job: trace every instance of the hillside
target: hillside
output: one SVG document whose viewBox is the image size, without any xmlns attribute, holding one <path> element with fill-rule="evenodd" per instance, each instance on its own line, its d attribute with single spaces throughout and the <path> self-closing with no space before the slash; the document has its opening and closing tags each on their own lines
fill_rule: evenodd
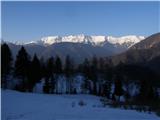
<svg viewBox="0 0 160 120">
<path fill-rule="evenodd" d="M 141 63 L 148 62 L 155 58 L 156 57 L 160 56 L 160 33 L 156 33 L 158 34 L 154 34 L 134 45 L 125 52 L 118 55 L 112 57 L 112 60 L 114 64 L 117 64 L 121 62 L 126 63 Z"/>
<path fill-rule="evenodd" d="M 2 90 L 2 120 L 108 120 L 160 120 L 160 118 L 153 114 L 143 113 L 137 112 L 133 110 L 129 110 L 115 109 L 107 107 L 102 107 L 99 97 L 88 95 L 49 95 L 29 93 L 24 93 L 8 90 Z M 82 102 L 86 104 L 83 106 L 79 105 L 80 101 L 84 101 Z"/>
</svg>

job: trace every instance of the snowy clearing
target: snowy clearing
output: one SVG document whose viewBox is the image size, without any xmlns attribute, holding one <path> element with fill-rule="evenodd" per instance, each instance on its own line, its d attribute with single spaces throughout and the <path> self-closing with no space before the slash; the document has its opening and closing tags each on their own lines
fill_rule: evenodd
<svg viewBox="0 0 160 120">
<path fill-rule="evenodd" d="M 1 94 L 2 104 L 2 120 L 160 120 L 160 118 L 154 114 L 142 113 L 132 110 L 127 110 L 117 109 L 106 107 L 102 107 L 99 97 L 88 95 L 52 95 L 29 93 L 24 93 L 8 90 L 2 90 Z M 80 101 L 84 104 L 83 106 L 79 105 Z"/>
</svg>

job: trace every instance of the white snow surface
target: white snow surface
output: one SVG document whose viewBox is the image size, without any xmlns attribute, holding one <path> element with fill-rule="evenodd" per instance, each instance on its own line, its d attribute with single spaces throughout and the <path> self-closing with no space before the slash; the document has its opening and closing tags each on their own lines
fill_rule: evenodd
<svg viewBox="0 0 160 120">
<path fill-rule="evenodd" d="M 150 113 L 152 114 L 145 113 L 141 113 L 133 110 L 129 110 L 115 109 L 107 107 L 102 107 L 101 103 L 99 100 L 100 98 L 95 96 L 87 95 L 59 95 L 47 94 L 23 93 L 15 91 L 9 90 L 2 90 L 1 94 L 2 102 L 2 120 L 160 120 L 160 118 L 155 115 L 156 114 Z M 86 104 L 84 106 L 80 106 L 78 102 L 82 101 Z"/>
</svg>

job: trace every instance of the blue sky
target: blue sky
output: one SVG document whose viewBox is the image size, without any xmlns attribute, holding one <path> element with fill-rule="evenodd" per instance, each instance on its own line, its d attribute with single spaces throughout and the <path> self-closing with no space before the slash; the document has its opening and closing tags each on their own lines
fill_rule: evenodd
<svg viewBox="0 0 160 120">
<path fill-rule="evenodd" d="M 25 41 L 37 40 L 44 36 L 57 35 L 63 35 L 61 36 L 67 35 L 76 34 L 99 35 L 110 35 L 114 36 L 133 35 L 141 35 L 148 36 L 152 34 L 160 31 L 159 18 L 160 20 L 160 2 L 126 2 L 67 2 L 55 2 L 2 2 L 2 39 L 9 41 Z"/>
</svg>

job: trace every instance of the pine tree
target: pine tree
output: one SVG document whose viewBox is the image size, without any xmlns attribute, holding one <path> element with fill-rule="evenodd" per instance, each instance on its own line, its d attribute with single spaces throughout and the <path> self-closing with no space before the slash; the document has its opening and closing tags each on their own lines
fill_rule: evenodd
<svg viewBox="0 0 160 120">
<path fill-rule="evenodd" d="M 64 70 L 67 81 L 66 82 L 66 90 L 67 88 L 66 93 L 72 93 L 75 91 L 72 90 L 72 86 L 73 80 L 72 82 L 73 70 L 73 62 L 70 57 L 70 56 L 67 55 L 65 61 L 65 66 Z"/>
<path fill-rule="evenodd" d="M 98 63 L 99 63 L 98 68 L 98 70 L 101 72 L 99 73 L 103 73 L 105 70 L 105 60 L 103 58 L 99 58 Z"/>
<path fill-rule="evenodd" d="M 40 60 L 40 65 L 41 69 L 40 72 L 41 78 L 43 78 L 47 76 L 47 74 L 46 70 L 47 72 L 46 68 L 46 64 L 43 57 L 41 57 Z"/>
<path fill-rule="evenodd" d="M 104 89 L 103 93 L 106 93 L 104 94 L 109 100 L 110 98 L 111 90 L 112 76 L 112 69 L 111 64 L 107 59 L 107 61 L 104 66 L 105 66 L 104 71 L 104 77 L 105 81 L 104 85 Z"/>
<path fill-rule="evenodd" d="M 36 54 L 35 54 L 32 61 L 31 62 L 28 73 L 27 77 L 28 75 L 28 79 L 29 91 L 31 91 L 32 93 L 33 89 L 33 88 L 37 82 L 39 82 L 41 78 L 41 69 L 40 62 Z"/>
<path fill-rule="evenodd" d="M 64 70 L 66 77 L 70 77 L 72 75 L 73 71 L 73 62 L 70 57 L 71 56 L 67 55 L 65 61 L 65 66 Z"/>
<path fill-rule="evenodd" d="M 5 43 L 1 45 L 1 65 L 2 67 L 1 68 L 2 72 L 1 70 L 2 76 L 2 88 L 7 88 L 7 76 L 10 74 L 12 65 L 12 56 L 9 46 Z"/>
<path fill-rule="evenodd" d="M 47 71 L 47 77 L 53 77 L 53 73 L 56 71 L 54 71 L 55 67 L 55 62 L 53 57 L 50 57 L 47 61 L 46 69 Z"/>
<path fill-rule="evenodd" d="M 95 56 L 92 58 L 91 71 L 92 75 L 91 73 L 91 79 L 93 82 L 93 89 L 92 93 L 96 95 L 97 93 L 97 84 L 98 74 L 97 76 L 98 72 L 98 62 L 96 57 Z"/>
<path fill-rule="evenodd" d="M 49 94 L 50 93 L 50 89 L 49 78 L 45 78 L 45 82 L 43 88 L 43 92 Z"/>
<path fill-rule="evenodd" d="M 26 91 L 28 87 L 28 83 L 27 79 L 29 70 L 30 63 L 29 56 L 24 47 L 22 46 L 20 50 L 18 51 L 18 55 L 16 57 L 15 65 L 14 70 L 15 68 L 14 72 L 15 76 L 16 77 L 22 80 L 23 81 L 20 81 L 21 84 L 20 85 L 17 89 L 21 90 L 22 91 Z"/>
<path fill-rule="evenodd" d="M 56 81 L 55 85 L 56 89 L 56 93 L 60 92 L 58 90 L 58 76 L 60 76 L 61 75 L 63 71 L 62 70 L 62 63 L 60 57 L 56 56 L 55 63 L 55 70 L 54 68 L 55 72 L 55 77 Z"/>
<path fill-rule="evenodd" d="M 55 62 L 53 57 L 50 57 L 47 61 L 46 69 L 45 84 L 46 93 L 54 93 L 55 85 L 55 80 L 54 76 L 55 70 L 54 71 L 55 67 Z"/>
<path fill-rule="evenodd" d="M 156 100 L 154 99 L 156 95 L 156 93 L 154 89 L 153 88 L 152 84 L 147 80 L 141 80 L 140 85 L 139 93 L 138 98 L 138 102 L 141 104 L 147 104 L 154 101 Z"/>
<path fill-rule="evenodd" d="M 57 74 L 61 74 L 62 72 L 62 63 L 60 57 L 57 56 L 55 62 L 55 73 Z"/>
<path fill-rule="evenodd" d="M 35 80 L 35 82 L 39 82 L 39 81 L 41 77 L 40 73 L 41 74 L 40 72 L 41 70 L 40 62 L 36 54 L 35 54 L 31 63 L 31 67 L 33 71 L 33 75 Z"/>
<path fill-rule="evenodd" d="M 98 94 L 99 94 L 99 96 L 106 96 L 106 91 L 105 92 L 106 84 L 105 84 L 106 82 L 105 82 L 105 61 L 104 58 L 101 57 L 98 59 L 98 70 L 97 71 L 98 71 L 98 74 L 100 74 L 98 75 L 100 80 L 99 82 L 99 89 L 98 89 Z M 104 83 L 105 82 L 105 83 Z"/>
<path fill-rule="evenodd" d="M 109 80 L 105 80 L 105 83 L 103 85 L 103 95 L 107 97 L 109 99 L 110 99 L 111 89 L 111 82 Z"/>
<path fill-rule="evenodd" d="M 86 57 L 82 65 L 82 71 L 84 78 L 85 76 L 84 85 L 83 86 L 84 90 L 89 90 L 90 94 L 91 92 L 91 86 L 89 81 L 91 77 L 91 70 L 89 61 Z"/>
<path fill-rule="evenodd" d="M 117 97 L 118 95 L 118 101 L 120 101 L 120 96 L 122 96 L 123 92 L 122 84 L 121 79 L 121 78 L 118 74 L 115 79 L 115 84 L 113 85 L 115 85 L 114 89 L 114 93 Z"/>
</svg>

